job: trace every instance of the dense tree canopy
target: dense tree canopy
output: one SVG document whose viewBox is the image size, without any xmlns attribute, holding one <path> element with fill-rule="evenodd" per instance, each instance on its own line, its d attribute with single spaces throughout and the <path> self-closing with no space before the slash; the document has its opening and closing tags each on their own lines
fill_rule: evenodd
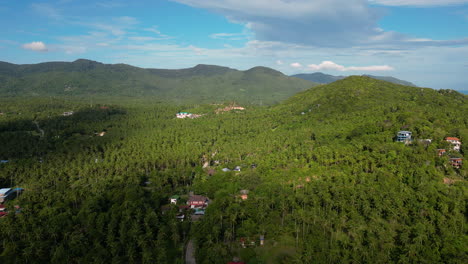
<svg viewBox="0 0 468 264">
<path fill-rule="evenodd" d="M 226 263 L 236 256 L 249 263 L 465 263 L 468 256 L 466 167 L 452 168 L 449 157 L 463 157 L 468 144 L 463 144 L 460 152 L 454 151 L 444 137 L 458 137 L 464 142 L 468 137 L 468 108 L 467 97 L 450 90 L 440 91 L 395 85 L 363 77 L 351 77 L 331 84 L 315 87 L 273 107 L 246 106 L 246 110 L 235 110 L 214 114 L 222 105 L 171 105 L 144 99 L 103 98 L 73 100 L 69 98 L 12 98 L 0 100 L 0 159 L 9 161 L 0 165 L 0 187 L 21 187 L 25 189 L 22 195 L 5 203 L 9 214 L 0 219 L 0 250 L 2 263 L 183 263 L 184 245 L 189 237 L 195 239 L 197 263 Z M 173 194 L 186 195 L 190 192 L 207 196 L 212 200 L 201 222 L 177 221 L 175 207 L 163 213 L 161 209 Z M 409 144 L 393 141 L 399 129 L 413 131 L 413 141 Z M 181 110 L 205 115 L 196 119 L 176 119 L 174 114 Z M 232 168 L 240 165 L 241 171 L 222 172 L 222 168 Z M 247 200 L 240 199 L 241 189 L 249 191 Z M 439 156 L 436 149 L 447 149 L 446 155 Z M 61 116 L 64 111 L 75 111 L 72 116 Z M 433 139 L 428 145 L 419 139 Z M 16 214 L 14 205 L 19 205 L 22 209 Z M 260 247 L 260 235 L 266 239 Z"/>
</svg>

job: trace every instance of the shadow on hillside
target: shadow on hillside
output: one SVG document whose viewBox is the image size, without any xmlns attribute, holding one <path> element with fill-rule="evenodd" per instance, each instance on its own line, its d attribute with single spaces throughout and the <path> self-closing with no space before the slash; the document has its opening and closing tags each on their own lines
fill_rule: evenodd
<svg viewBox="0 0 468 264">
<path fill-rule="evenodd" d="M 66 155 L 80 152 L 85 149 L 96 148 L 96 145 L 107 144 L 110 142 L 110 138 L 105 136 L 111 122 L 107 122 L 119 115 L 126 115 L 125 109 L 103 107 L 103 108 L 96 107 L 83 109 L 68 116 L 60 115 L 44 119 L 20 119 L 9 121 L 0 122 L 0 160 L 3 160 L 3 165 L 23 159 L 37 160 L 39 163 L 53 155 Z M 12 115 L 18 115 L 18 113 L 6 113 Z"/>
</svg>

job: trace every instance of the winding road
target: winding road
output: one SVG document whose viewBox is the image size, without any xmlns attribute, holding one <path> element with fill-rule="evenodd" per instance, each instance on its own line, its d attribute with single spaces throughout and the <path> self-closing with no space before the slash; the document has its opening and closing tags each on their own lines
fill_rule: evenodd
<svg viewBox="0 0 468 264">
<path fill-rule="evenodd" d="M 37 122 L 36 120 L 32 122 L 36 125 L 37 129 L 41 134 L 41 138 L 44 137 L 44 130 L 41 129 L 39 125 L 38 120 Z"/>
</svg>

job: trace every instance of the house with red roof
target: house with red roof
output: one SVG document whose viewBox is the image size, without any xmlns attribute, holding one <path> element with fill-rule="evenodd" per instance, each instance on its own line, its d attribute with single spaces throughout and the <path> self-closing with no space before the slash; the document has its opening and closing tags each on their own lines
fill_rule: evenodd
<svg viewBox="0 0 468 264">
<path fill-rule="evenodd" d="M 439 157 L 443 156 L 446 152 L 446 150 L 444 149 L 437 149 L 438 155 Z"/>
<path fill-rule="evenodd" d="M 459 169 L 462 165 L 463 159 L 461 158 L 450 158 L 450 162 L 452 166 L 453 167 Z"/>
<path fill-rule="evenodd" d="M 454 152 L 455 151 L 460 151 L 461 146 L 461 142 L 459 138 L 455 137 L 446 137 L 445 140 L 450 143 L 452 144 Z"/>
<path fill-rule="evenodd" d="M 210 200 L 206 197 L 201 195 L 191 195 L 187 203 L 192 208 L 203 208 L 207 206 L 209 201 Z"/>
</svg>

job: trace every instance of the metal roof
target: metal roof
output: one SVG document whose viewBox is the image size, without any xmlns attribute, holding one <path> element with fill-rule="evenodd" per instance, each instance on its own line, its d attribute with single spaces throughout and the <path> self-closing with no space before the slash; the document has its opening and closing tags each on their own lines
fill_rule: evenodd
<svg viewBox="0 0 468 264">
<path fill-rule="evenodd" d="M 0 189 L 0 194 L 5 194 L 11 190 L 11 188 L 4 188 Z"/>
</svg>

